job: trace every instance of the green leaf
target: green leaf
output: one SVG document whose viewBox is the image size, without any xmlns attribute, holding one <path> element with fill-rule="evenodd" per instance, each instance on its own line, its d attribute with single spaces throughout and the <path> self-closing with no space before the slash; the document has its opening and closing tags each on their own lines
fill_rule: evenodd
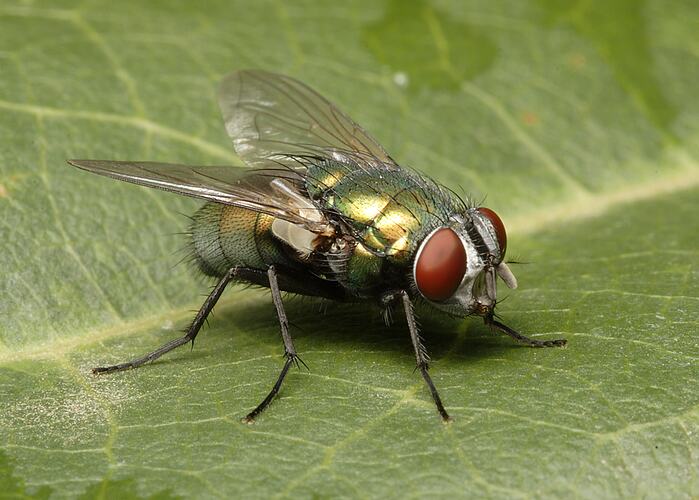
<svg viewBox="0 0 699 500">
<path fill-rule="evenodd" d="M 415 2 L 217 2 L 198 3 L 7 0 L 0 5 L 0 459 L 2 495 L 21 497 L 407 497 L 699 497 L 699 411 L 697 323 L 699 319 L 699 99 L 699 46 L 696 2 L 645 1 Z M 527 264 L 513 266 L 521 284 L 497 309 L 506 323 L 536 338 L 568 338 L 567 349 L 528 349 L 490 332 L 475 318 L 453 321 L 425 310 L 420 312 L 434 380 L 455 422 L 443 425 L 417 372 L 404 321 L 385 328 L 377 311 L 367 305 L 330 305 L 324 314 L 313 301 L 294 299 L 286 303 L 297 347 L 311 371 L 292 371 L 275 401 L 254 426 L 239 421 L 268 392 L 281 367 L 282 346 L 269 294 L 263 290 L 229 290 L 192 351 L 185 347 L 140 370 L 96 378 L 90 367 L 130 359 L 180 334 L 209 286 L 177 263 L 188 221 L 198 202 L 89 175 L 65 165 L 65 158 L 140 159 L 200 164 L 237 162 L 222 127 L 215 100 L 217 83 L 227 71 L 256 66 L 296 76 L 323 92 L 366 127 L 400 160 L 497 209 L 510 229 L 509 257 Z"/>
</svg>

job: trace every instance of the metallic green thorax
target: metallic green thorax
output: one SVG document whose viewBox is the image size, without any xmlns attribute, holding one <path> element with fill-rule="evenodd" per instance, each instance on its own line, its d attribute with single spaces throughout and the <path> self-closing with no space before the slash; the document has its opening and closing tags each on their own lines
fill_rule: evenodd
<svg viewBox="0 0 699 500">
<path fill-rule="evenodd" d="M 356 243 L 340 268 L 336 278 L 357 295 L 370 295 L 379 291 L 377 285 L 385 290 L 386 284 L 403 287 L 408 286 L 413 257 L 422 239 L 436 227 L 449 224 L 449 217 L 465 211 L 465 205 L 450 192 L 436 184 L 404 169 L 366 168 L 351 167 L 339 162 L 324 161 L 309 167 L 306 179 L 306 188 L 309 195 L 324 212 L 346 223 Z M 326 256 L 332 262 L 333 256 Z"/>
</svg>

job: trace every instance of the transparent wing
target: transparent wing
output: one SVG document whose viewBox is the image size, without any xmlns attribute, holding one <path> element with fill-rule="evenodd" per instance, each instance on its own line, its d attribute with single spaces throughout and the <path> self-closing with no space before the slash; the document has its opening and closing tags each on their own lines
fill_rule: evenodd
<svg viewBox="0 0 699 500">
<path fill-rule="evenodd" d="M 285 168 L 252 169 L 229 166 L 191 166 L 165 163 L 99 160 L 68 160 L 69 164 L 89 172 L 140 185 L 155 188 L 235 206 L 263 213 L 314 229 L 320 226 L 317 210 L 308 209 L 309 213 L 305 214 L 299 205 L 297 192 L 302 183 L 302 178 L 295 171 Z"/>
<path fill-rule="evenodd" d="M 286 76 L 258 70 L 245 70 L 232 73 L 223 80 L 219 93 L 219 103 L 227 132 L 233 142 L 236 153 L 249 165 L 255 167 L 266 167 L 272 162 L 299 169 L 298 157 L 311 156 L 339 160 L 348 159 L 352 163 L 390 169 L 399 168 L 385 150 L 361 127 L 326 99 L 309 87 L 295 79 Z"/>
</svg>

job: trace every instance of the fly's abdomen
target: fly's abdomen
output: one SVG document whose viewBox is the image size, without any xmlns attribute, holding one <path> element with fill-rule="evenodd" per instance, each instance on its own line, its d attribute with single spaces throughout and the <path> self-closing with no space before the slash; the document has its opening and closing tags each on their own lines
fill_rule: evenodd
<svg viewBox="0 0 699 500">
<path fill-rule="evenodd" d="M 271 233 L 271 228 L 274 218 L 268 215 L 232 206 L 215 203 L 208 203 L 195 213 L 191 227 L 192 246 L 196 261 L 201 271 L 210 276 L 222 276 L 231 268 L 235 266 L 264 269 L 273 264 L 286 264 L 289 259 Z"/>
</svg>

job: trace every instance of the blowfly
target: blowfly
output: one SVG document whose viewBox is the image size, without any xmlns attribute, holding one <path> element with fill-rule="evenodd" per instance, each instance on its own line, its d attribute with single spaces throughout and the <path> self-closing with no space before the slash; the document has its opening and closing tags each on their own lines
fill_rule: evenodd
<svg viewBox="0 0 699 500">
<path fill-rule="evenodd" d="M 504 260 L 508 240 L 503 222 L 493 210 L 467 203 L 444 186 L 412 170 L 403 168 L 360 126 L 317 92 L 293 78 L 263 71 L 249 70 L 230 73 L 220 85 L 219 103 L 227 131 L 236 152 L 248 167 L 187 165 L 133 161 L 69 160 L 69 164 L 96 174 L 206 200 L 191 220 L 191 248 L 196 265 L 203 273 L 218 280 L 183 337 L 171 341 L 143 356 L 117 365 L 94 368 L 93 373 L 108 373 L 139 367 L 193 340 L 229 282 L 240 282 L 269 288 L 279 323 L 286 361 L 268 396 L 243 419 L 252 423 L 274 398 L 291 366 L 302 362 L 294 346 L 282 298 L 282 292 L 342 301 L 371 301 L 386 310 L 402 308 L 418 366 L 441 417 L 446 421 L 451 420 L 428 373 L 429 358 L 413 312 L 414 302 L 424 302 L 454 317 L 480 315 L 488 326 L 532 347 L 564 346 L 566 340 L 534 340 L 495 320 L 496 281 L 499 276 L 510 289 L 518 284 Z"/>
</svg>

